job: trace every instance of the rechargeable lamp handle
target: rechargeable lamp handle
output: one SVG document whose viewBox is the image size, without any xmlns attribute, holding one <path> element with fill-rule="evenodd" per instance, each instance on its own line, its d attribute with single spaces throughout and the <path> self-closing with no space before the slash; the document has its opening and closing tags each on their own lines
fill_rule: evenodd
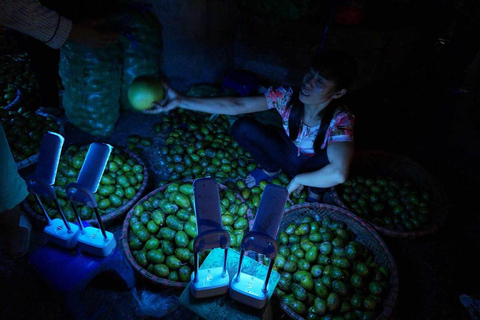
<svg viewBox="0 0 480 320">
<path fill-rule="evenodd" d="M 277 242 L 273 238 L 266 234 L 254 231 L 250 231 L 243 237 L 241 246 L 243 250 L 253 250 L 259 253 L 261 253 L 268 257 L 272 259 L 276 257 L 278 250 L 278 246 Z"/>
<path fill-rule="evenodd" d="M 230 237 L 229 233 L 225 230 L 210 230 L 202 233 L 197 236 L 194 241 L 193 246 L 195 252 L 201 252 L 205 250 L 220 247 L 223 249 L 227 248 L 230 244 Z M 209 241 L 206 243 L 207 238 L 210 238 L 216 235 L 220 236 L 219 237 L 219 243 L 215 244 L 214 241 Z"/>
</svg>

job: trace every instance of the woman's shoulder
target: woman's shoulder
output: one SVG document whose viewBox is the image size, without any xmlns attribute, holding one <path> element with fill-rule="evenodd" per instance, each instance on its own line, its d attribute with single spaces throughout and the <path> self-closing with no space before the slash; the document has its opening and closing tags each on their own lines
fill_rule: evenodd
<svg viewBox="0 0 480 320">
<path fill-rule="evenodd" d="M 264 94 L 267 100 L 269 110 L 275 108 L 279 110 L 284 110 L 291 99 L 293 92 L 293 88 L 286 86 L 270 86 L 265 90 Z"/>
<path fill-rule="evenodd" d="M 355 117 L 351 110 L 347 107 L 347 106 L 343 105 L 337 108 L 334 113 L 330 126 L 337 127 L 353 127 L 355 121 Z"/>
<path fill-rule="evenodd" d="M 267 98 L 276 99 L 280 99 L 289 98 L 292 96 L 293 92 L 293 88 L 289 86 L 277 85 L 279 86 L 269 86 L 269 87 L 265 89 L 265 96 L 267 96 Z"/>
<path fill-rule="evenodd" d="M 345 105 L 341 105 L 335 110 L 334 114 L 334 118 L 341 117 L 353 118 L 355 117 L 352 111 Z"/>
</svg>

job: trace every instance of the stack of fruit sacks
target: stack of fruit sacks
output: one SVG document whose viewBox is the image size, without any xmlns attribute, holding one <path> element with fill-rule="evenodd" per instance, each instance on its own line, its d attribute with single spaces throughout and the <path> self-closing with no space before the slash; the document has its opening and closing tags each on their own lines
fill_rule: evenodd
<svg viewBox="0 0 480 320">
<path fill-rule="evenodd" d="M 115 124 L 119 117 L 120 108 L 121 78 L 122 71 L 121 52 L 119 45 L 112 44 L 105 48 L 90 49 L 68 40 L 60 49 L 59 73 L 64 87 L 63 99 L 62 103 L 67 117 L 70 122 L 82 130 L 94 136 L 107 137 L 111 135 L 115 128 Z"/>
</svg>

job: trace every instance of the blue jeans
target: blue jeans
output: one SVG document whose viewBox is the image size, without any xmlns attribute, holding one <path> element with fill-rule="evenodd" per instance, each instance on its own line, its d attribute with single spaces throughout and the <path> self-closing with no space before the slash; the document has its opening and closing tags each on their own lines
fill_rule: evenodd
<svg viewBox="0 0 480 320">
<path fill-rule="evenodd" d="M 327 155 L 326 148 L 311 156 L 300 153 L 299 156 L 297 147 L 287 135 L 284 129 L 270 125 L 266 125 L 261 123 L 249 116 L 243 116 L 235 121 L 231 128 L 231 133 L 234 138 L 244 149 L 250 153 L 258 164 L 264 169 L 269 172 L 275 172 L 280 169 L 292 177 L 300 173 L 311 172 L 322 168 L 330 163 Z M 315 193 L 320 194 L 324 193 L 329 188 L 315 188 L 311 187 L 310 190 Z"/>
</svg>

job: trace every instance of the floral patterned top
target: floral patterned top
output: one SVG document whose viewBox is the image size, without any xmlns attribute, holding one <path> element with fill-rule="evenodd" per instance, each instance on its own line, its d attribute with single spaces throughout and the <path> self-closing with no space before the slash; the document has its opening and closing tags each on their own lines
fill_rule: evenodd
<svg viewBox="0 0 480 320">
<path fill-rule="evenodd" d="M 353 129 L 354 125 L 354 116 L 347 107 L 339 107 L 334 114 L 327 130 L 324 141 L 321 146 L 323 150 L 330 142 L 343 142 L 347 141 L 352 142 L 354 141 Z M 282 118 L 283 126 L 288 136 L 289 135 L 288 120 L 291 108 L 287 107 L 293 93 L 292 87 L 285 88 L 281 86 L 277 88 L 269 87 L 264 93 L 267 100 L 269 110 L 270 109 L 276 109 Z M 298 149 L 299 153 L 310 155 L 314 154 L 313 144 L 321 125 L 311 127 L 303 124 L 302 122 L 299 129 L 299 133 L 296 140 L 294 142 Z"/>
</svg>

